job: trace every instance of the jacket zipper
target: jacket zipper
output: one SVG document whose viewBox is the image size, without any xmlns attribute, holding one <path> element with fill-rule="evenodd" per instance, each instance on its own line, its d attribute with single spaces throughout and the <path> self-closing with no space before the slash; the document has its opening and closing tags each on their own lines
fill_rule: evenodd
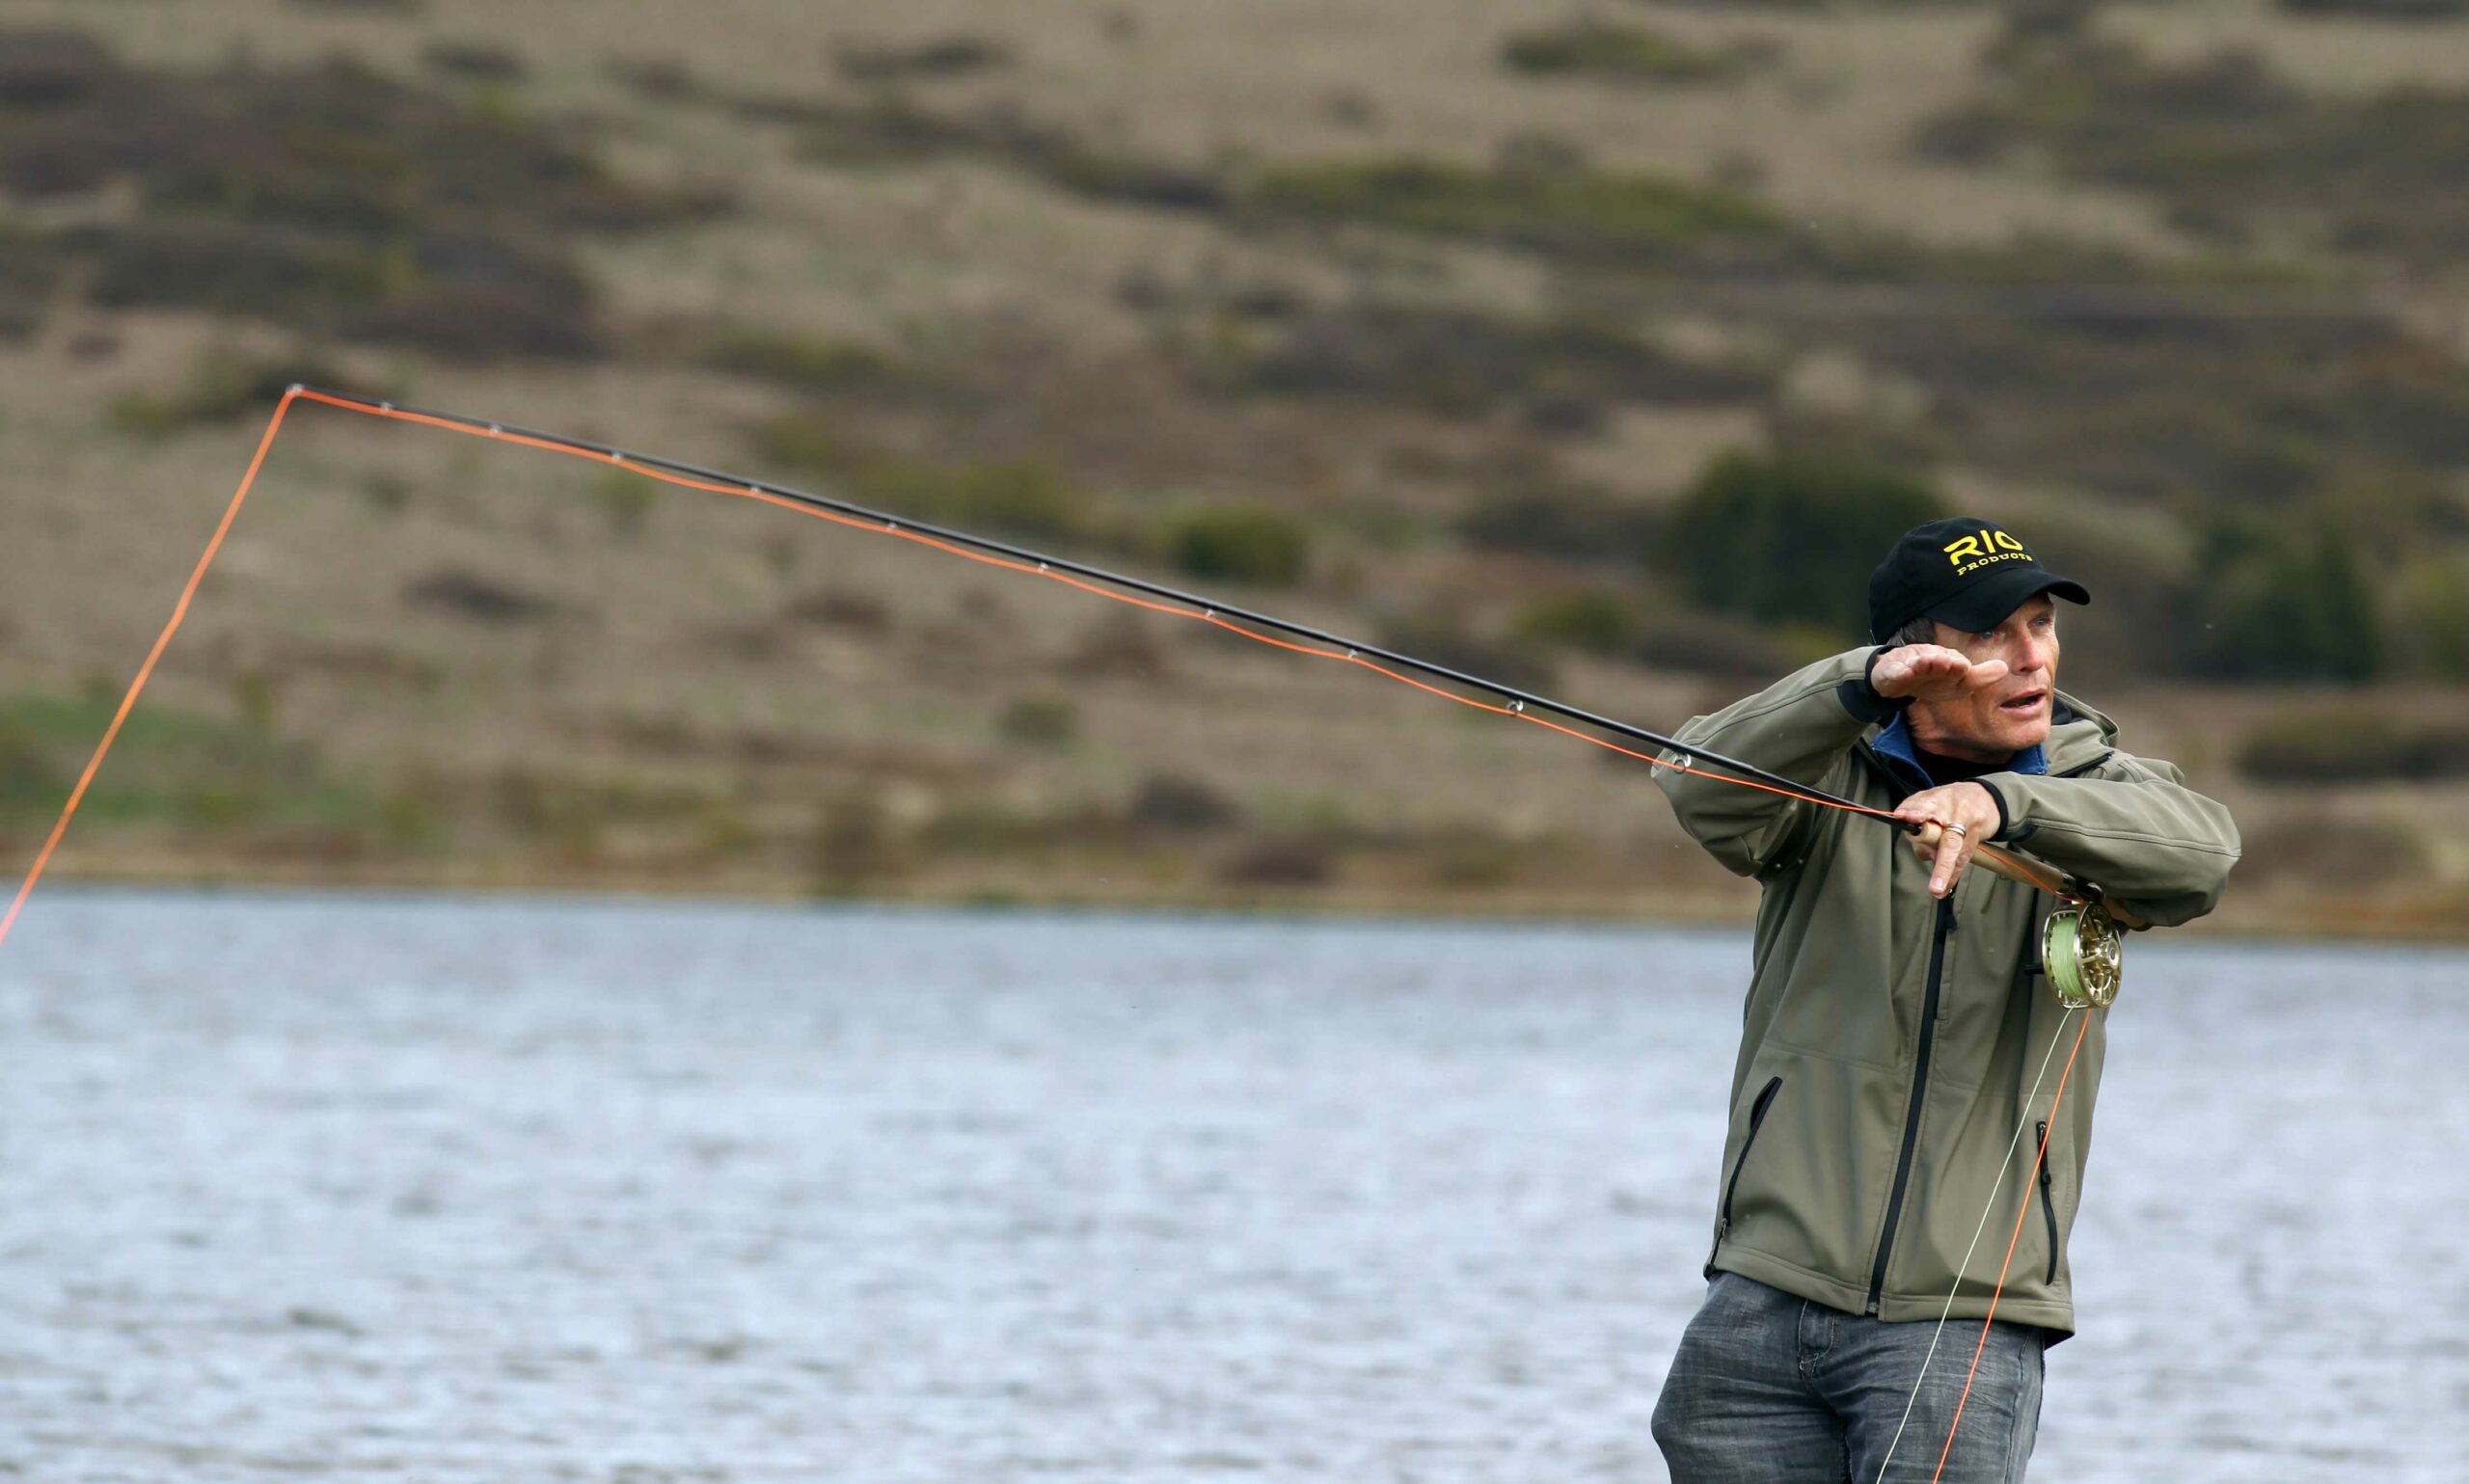
<svg viewBox="0 0 2469 1484">
<path fill-rule="evenodd" d="M 1901 1147 L 1887 1210 L 1873 1267 L 1865 1312 L 1875 1317 L 1880 1312 L 1884 1283 L 1915 1150 L 1928 1079 L 1944 963 L 1946 941 L 1955 927 L 1954 898 L 1952 893 L 1940 900 L 1921 1016 L 1913 1085 Z"/>
<path fill-rule="evenodd" d="M 1742 1148 L 1735 1161 L 1726 1183 L 1720 1212 L 1717 1234 L 1707 1261 L 1710 1270 L 1723 1241 L 1731 1228 L 1734 1197 L 1748 1156 L 1773 1100 L 1780 1089 L 1783 1079 L 1778 1076 L 1770 1079 L 1752 1102 L 1748 1131 Z"/>
<path fill-rule="evenodd" d="M 2044 1120 L 2038 1123 L 2041 1156 L 2041 1166 L 2038 1182 L 2048 1240 L 2049 1255 L 2045 1282 L 2053 1286 L 2057 1275 L 2059 1237 L 2058 1228 L 2054 1214 L 2051 1191 L 2052 1174 L 2048 1161 L 2048 1123 Z"/>
</svg>

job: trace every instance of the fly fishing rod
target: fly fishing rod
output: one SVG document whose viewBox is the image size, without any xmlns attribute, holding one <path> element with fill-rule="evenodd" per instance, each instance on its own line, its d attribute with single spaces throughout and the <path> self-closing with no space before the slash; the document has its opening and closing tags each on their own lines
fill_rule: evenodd
<svg viewBox="0 0 2469 1484">
<path fill-rule="evenodd" d="M 1018 572 L 1045 577 L 1115 601 L 1206 623 L 1272 646 L 1349 662 L 1453 701 L 1537 724 L 1666 769 L 1752 788 L 1891 823 L 1932 846 L 1940 836 L 1937 823 L 1913 824 L 1893 815 L 1738 759 L 1710 752 L 1658 732 L 1426 660 L 1281 617 L 961 529 L 881 511 L 848 500 L 597 442 L 466 415 L 294 384 L 285 392 L 237 492 L 166 626 L 0 927 L 3 942 L 148 677 L 179 625 L 295 399 L 592 460 L 681 486 L 755 499 Z M 2116 987 L 2114 929 L 2096 888 L 2056 872 L 2054 880 L 2006 853 L 1982 846 L 1977 856 L 1984 868 L 2059 897 L 2073 905 L 2051 914 L 2044 943 L 2044 968 L 2051 985 L 2069 1005 L 2107 1004 Z M 1640 752 L 1597 733 L 1667 749 L 1670 757 Z"/>
<path fill-rule="evenodd" d="M 405 420 L 448 425 L 499 440 L 583 452 L 621 467 L 665 472 L 738 493 L 749 492 L 834 515 L 891 534 L 924 538 L 1029 565 L 1042 575 L 1068 575 L 1181 606 L 1194 618 L 1230 621 L 1326 645 L 1345 658 L 1375 661 L 1497 697 L 1517 714 L 1550 714 L 1635 741 L 1671 749 L 1771 788 L 1813 802 L 1866 813 L 1876 812 L 1821 789 L 1735 759 L 1704 751 L 1659 733 L 1526 690 L 1365 641 L 1347 638 L 1316 627 L 954 527 L 874 509 L 845 499 L 586 440 L 453 413 L 298 386 L 292 390 L 302 398 Z"/>
</svg>

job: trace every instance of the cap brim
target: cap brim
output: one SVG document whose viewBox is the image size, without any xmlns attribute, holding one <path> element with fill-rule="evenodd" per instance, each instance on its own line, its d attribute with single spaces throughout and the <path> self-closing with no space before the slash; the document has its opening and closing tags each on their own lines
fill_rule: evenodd
<svg viewBox="0 0 2469 1484">
<path fill-rule="evenodd" d="M 2090 593 L 2079 583 L 2034 566 L 2001 572 L 1975 583 L 1927 611 L 1926 616 L 1961 631 L 1978 633 L 1994 629 L 2030 598 L 2046 591 L 2078 605 L 2089 605 Z"/>
</svg>

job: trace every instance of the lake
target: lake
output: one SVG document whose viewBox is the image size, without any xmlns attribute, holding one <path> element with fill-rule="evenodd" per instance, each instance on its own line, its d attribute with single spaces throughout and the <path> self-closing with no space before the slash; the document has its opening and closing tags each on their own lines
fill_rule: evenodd
<svg viewBox="0 0 2469 1484">
<path fill-rule="evenodd" d="M 1475 1481 L 1664 1480 L 1647 1421 L 1678 1332 L 1698 1300 L 1749 947 L 1741 931 L 47 889 L 0 958 L 0 1473 L 36 1480 L 230 1480 Z M 2447 1480 L 2469 1474 L 2469 953 L 2375 947 L 2167 941 L 2132 941 L 2074 1257 L 2081 1336 L 2053 1350 L 2035 1478 L 2075 1481 Z"/>
</svg>

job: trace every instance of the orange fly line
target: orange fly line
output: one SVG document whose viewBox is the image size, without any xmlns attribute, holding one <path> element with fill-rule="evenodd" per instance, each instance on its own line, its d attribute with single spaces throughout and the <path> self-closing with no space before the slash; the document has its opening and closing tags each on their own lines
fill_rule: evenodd
<svg viewBox="0 0 2469 1484">
<path fill-rule="evenodd" d="M 454 432 L 610 465 L 682 488 L 752 499 L 872 534 L 891 536 L 977 563 L 1050 580 L 1129 607 L 1205 623 L 1283 651 L 1352 664 L 1456 704 L 1528 722 L 1659 768 L 1901 823 L 1893 813 L 1672 762 L 1531 713 L 1521 701 L 1506 705 L 1468 696 L 1393 669 L 1356 652 L 1290 641 L 1233 622 L 1207 606 L 1197 610 L 1109 587 L 1047 565 L 977 552 L 889 521 L 868 520 L 784 498 L 758 487 L 695 478 L 612 450 L 604 451 L 529 433 L 348 398 L 294 385 L 280 399 L 237 487 L 165 623 L 129 686 L 0 922 L 0 944 L 5 944 L 164 653 L 185 620 L 201 585 L 239 515 L 293 404 L 301 399 L 372 417 Z M 1978 850 L 2055 897 L 2079 900 L 2016 857 L 1984 845 Z"/>
<path fill-rule="evenodd" d="M 201 554 L 170 616 L 129 687 L 7 910 L 0 918 L 0 945 L 5 943 L 159 661 L 185 619 L 200 585 L 232 526 L 295 400 L 309 400 L 350 412 L 506 443 L 617 467 L 675 486 L 759 501 L 872 534 L 892 536 L 977 563 L 1050 580 L 1135 608 L 1199 621 L 1277 649 L 1352 664 L 1454 703 L 1527 722 L 1657 767 L 1884 820 L 1897 820 L 1893 813 L 1671 762 L 1530 713 L 1521 701 L 1506 705 L 1468 696 L 1394 670 L 1350 649 L 1343 651 L 1284 639 L 1234 623 L 1209 607 L 1199 610 L 1117 590 L 1038 563 L 976 552 L 893 523 L 867 520 L 794 500 L 751 485 L 719 483 L 660 468 L 614 450 L 605 452 L 550 438 L 399 408 L 385 402 L 369 403 L 295 386 L 285 391 L 219 525 Z M 2051 895 L 2076 901 L 2061 882 L 2051 881 L 2016 857 L 1984 845 L 1977 850 Z"/>
</svg>

